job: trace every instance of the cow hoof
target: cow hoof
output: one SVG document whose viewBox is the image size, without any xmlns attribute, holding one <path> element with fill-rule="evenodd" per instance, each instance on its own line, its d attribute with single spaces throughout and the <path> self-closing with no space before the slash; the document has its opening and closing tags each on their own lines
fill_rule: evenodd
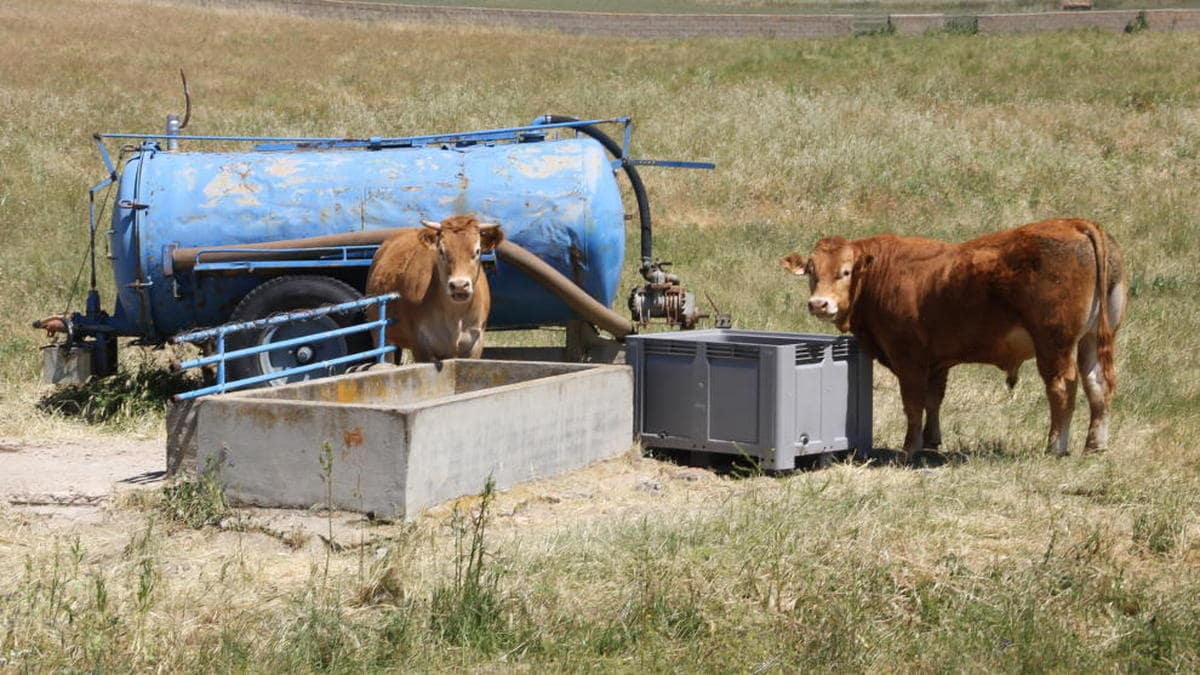
<svg viewBox="0 0 1200 675">
<path fill-rule="evenodd" d="M 1084 447 L 1084 454 L 1089 455 L 1102 454 L 1107 452 L 1107 447 L 1098 445 L 1089 445 Z"/>
</svg>

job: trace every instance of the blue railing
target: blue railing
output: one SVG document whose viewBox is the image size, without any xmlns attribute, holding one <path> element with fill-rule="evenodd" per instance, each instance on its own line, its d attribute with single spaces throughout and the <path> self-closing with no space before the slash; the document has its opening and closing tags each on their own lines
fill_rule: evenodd
<svg viewBox="0 0 1200 675">
<path fill-rule="evenodd" d="M 568 122 L 535 124 L 522 126 L 443 134 L 422 135 L 402 137 L 345 138 L 337 137 L 212 136 L 158 133 L 98 133 L 93 135 L 101 149 L 103 158 L 110 172 L 116 171 L 103 144 L 104 139 L 177 140 L 216 142 L 253 142 L 257 151 L 285 151 L 301 149 L 367 149 L 400 148 L 436 145 L 466 145 L 479 143 L 520 142 L 554 129 L 569 129 L 592 125 L 619 124 L 631 129 L 631 120 L 625 116 L 605 119 L 592 119 Z M 628 154 L 627 142 L 624 153 Z"/>
<path fill-rule="evenodd" d="M 386 303 L 399 297 L 395 292 L 324 307 L 295 311 L 256 320 L 222 325 L 214 328 L 193 331 L 175 336 L 171 341 L 176 344 L 214 340 L 214 353 L 180 363 L 179 369 L 184 370 L 216 364 L 216 384 L 176 395 L 177 400 L 187 400 L 210 394 L 235 390 L 273 380 L 373 358 L 382 363 L 388 353 L 396 351 L 396 347 L 386 344 L 385 330 L 390 321 L 386 316 Z M 229 360 L 247 357 L 284 348 L 316 342 L 330 338 L 365 332 L 374 329 L 378 331 L 377 348 L 231 381 L 226 380 L 226 365 Z M 378 304 L 380 318 L 354 325 L 226 352 L 226 338 L 229 334 L 357 310 Z"/>
</svg>

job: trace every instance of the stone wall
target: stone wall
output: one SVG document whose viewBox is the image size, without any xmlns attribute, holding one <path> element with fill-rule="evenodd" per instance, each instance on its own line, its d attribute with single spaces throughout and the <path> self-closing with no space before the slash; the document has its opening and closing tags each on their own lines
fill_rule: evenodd
<svg viewBox="0 0 1200 675">
<path fill-rule="evenodd" d="M 854 35 L 856 25 L 867 25 L 863 17 L 841 14 L 811 15 L 718 14 L 637 14 L 427 6 L 348 0 L 177 0 L 183 4 L 236 8 L 264 8 L 296 15 L 374 21 L 380 20 L 427 24 L 471 25 L 530 30 L 546 30 L 585 35 L 642 38 L 724 37 L 797 39 Z M 967 27 L 980 33 L 1018 33 L 1081 29 L 1122 32 L 1136 20 L 1139 10 L 1120 10 L 964 15 L 942 14 L 897 14 L 887 17 L 898 34 L 914 34 Z M 1200 31 L 1200 9 L 1145 10 L 1146 29 L 1157 31 Z"/>
</svg>

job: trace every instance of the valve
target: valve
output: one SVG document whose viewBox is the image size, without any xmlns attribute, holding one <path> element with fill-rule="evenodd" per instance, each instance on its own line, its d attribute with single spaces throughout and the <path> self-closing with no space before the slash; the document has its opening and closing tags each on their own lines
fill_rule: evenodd
<svg viewBox="0 0 1200 675">
<path fill-rule="evenodd" d="M 642 326 L 648 325 L 652 319 L 664 319 L 667 324 L 685 329 L 692 329 L 699 320 L 708 316 L 698 313 L 694 294 L 686 290 L 681 284 L 679 277 L 666 271 L 667 267 L 671 265 L 670 261 L 644 260 L 640 271 L 647 284 L 631 289 L 628 303 L 633 321 Z"/>
</svg>

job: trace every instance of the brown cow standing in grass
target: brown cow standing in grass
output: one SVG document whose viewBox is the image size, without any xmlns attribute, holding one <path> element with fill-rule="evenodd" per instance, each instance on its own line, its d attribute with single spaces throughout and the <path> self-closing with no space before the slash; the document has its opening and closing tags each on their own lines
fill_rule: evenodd
<svg viewBox="0 0 1200 675">
<path fill-rule="evenodd" d="M 1046 387 L 1051 416 L 1047 450 L 1062 455 L 1068 454 L 1069 427 L 1078 378 L 1082 375 L 1091 413 L 1086 450 L 1103 450 L 1107 442 L 1107 411 L 1116 385 L 1113 340 L 1125 309 L 1127 291 L 1121 255 L 1114 241 L 1094 223 L 1077 219 L 1050 219 L 956 244 L 921 238 L 884 235 L 849 241 L 840 237 L 822 238 L 809 258 L 793 253 L 780 260 L 783 268 L 810 280 L 809 313 L 855 335 L 863 347 L 898 377 L 908 426 L 901 460 L 913 461 L 923 447 L 937 448 L 941 442 L 939 415 L 949 368 L 960 363 L 989 363 L 1007 371 L 1009 388 L 1015 386 L 1021 363 L 1034 357 Z"/>
<path fill-rule="evenodd" d="M 387 313 L 392 322 L 385 331 L 388 343 L 411 350 L 417 362 L 465 357 L 477 358 L 482 354 L 484 329 L 490 310 L 490 289 L 480 261 L 481 253 L 495 248 L 504 237 L 499 225 L 479 222 L 474 216 L 453 216 L 440 222 L 422 221 L 423 227 L 403 230 L 385 241 L 376 253 L 368 273 L 366 290 L 369 295 L 397 292 L 401 299 L 387 303 Z M 378 308 L 368 311 L 372 320 L 378 317 Z"/>
</svg>

